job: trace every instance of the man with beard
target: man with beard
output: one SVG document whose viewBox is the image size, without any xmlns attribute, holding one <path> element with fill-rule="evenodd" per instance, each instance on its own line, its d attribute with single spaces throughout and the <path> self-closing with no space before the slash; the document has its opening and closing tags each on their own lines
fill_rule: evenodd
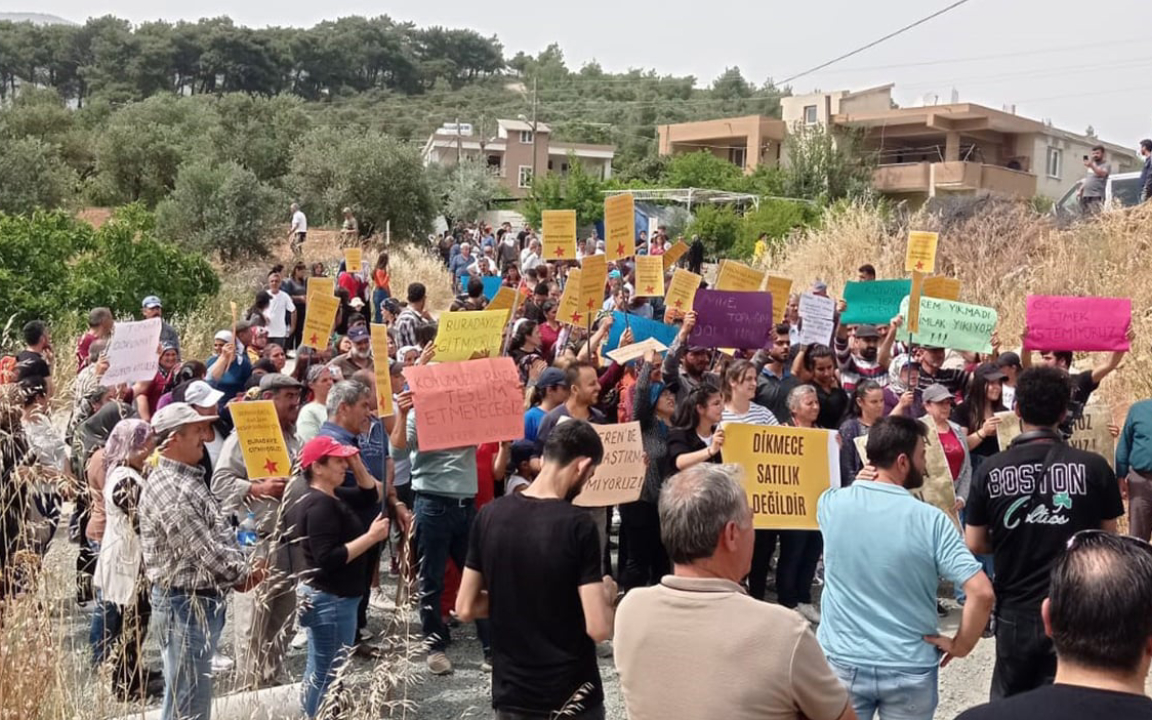
<svg viewBox="0 0 1152 720">
<path fill-rule="evenodd" d="M 709 372 L 711 361 L 711 349 L 704 346 L 690 345 L 688 339 L 696 323 L 696 311 L 690 311 L 686 314 L 678 335 L 666 355 L 662 368 L 663 376 L 671 386 L 675 380 L 677 388 L 676 402 L 678 407 L 685 402 L 689 395 L 702 383 L 706 381 L 717 387 L 724 385 L 717 374 Z"/>
<path fill-rule="evenodd" d="M 916 498 L 909 492 L 922 486 L 926 464 L 925 426 L 907 417 L 891 416 L 876 422 L 868 433 L 866 453 L 876 473 L 873 480 L 858 479 L 849 487 L 827 490 L 817 503 L 817 519 L 824 537 L 825 587 L 822 599 L 822 622 L 816 635 L 832 667 L 848 690 L 858 718 L 889 717 L 931 720 L 938 701 L 938 668 L 971 652 L 985 628 L 994 600 L 992 585 L 950 519 L 941 510 Z M 967 595 L 959 630 L 954 637 L 940 636 L 937 629 L 936 594 L 940 576 L 962 587 Z"/>
<path fill-rule="evenodd" d="M 464 621 L 489 617 L 493 636 L 492 702 L 499 720 L 564 716 L 589 720 L 604 717 L 603 692 L 594 643 L 611 638 L 617 586 L 610 576 L 601 576 L 600 542 L 595 524 L 587 512 L 571 504 L 604 457 L 599 434 L 585 421 L 571 420 L 555 427 L 544 446 L 542 471 L 524 491 L 495 500 L 480 511 L 473 526 L 455 613 Z"/>
<path fill-rule="evenodd" d="M 371 354 L 370 332 L 365 328 L 357 326 L 349 331 L 348 336 L 353 346 L 348 352 L 337 357 L 331 363 L 340 369 L 343 378 L 351 378 L 358 372 L 362 370 L 374 370 L 374 364 Z"/>
<path fill-rule="evenodd" d="M 791 415 L 787 402 L 788 394 L 800 383 L 791 373 L 792 356 L 791 351 L 790 326 L 786 323 L 776 324 L 772 345 L 758 353 L 756 361 L 761 362 L 766 358 L 757 381 L 757 390 L 754 400 L 757 404 L 767 407 L 781 423 L 790 423 Z"/>
<path fill-rule="evenodd" d="M 891 351 L 896 332 L 888 331 L 882 339 L 878 329 L 875 325 L 865 324 L 855 327 L 854 338 L 849 337 L 848 328 L 841 323 L 838 327 L 834 340 L 834 348 L 840 371 L 842 387 L 850 395 L 859 383 L 866 380 L 873 380 L 883 387 L 887 386 L 889 380 L 888 369 L 891 358 Z M 892 322 L 892 328 L 899 327 L 902 318 L 896 317 Z"/>
</svg>

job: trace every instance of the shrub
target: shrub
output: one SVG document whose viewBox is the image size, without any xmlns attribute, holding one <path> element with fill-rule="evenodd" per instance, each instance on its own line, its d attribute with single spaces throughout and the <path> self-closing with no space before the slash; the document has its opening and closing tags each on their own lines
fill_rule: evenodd
<svg viewBox="0 0 1152 720">
<path fill-rule="evenodd" d="M 78 180 L 76 173 L 63 162 L 54 147 L 38 139 L 33 138 L 11 139 L 0 137 L 0 212 L 11 213 L 24 213 L 39 208 L 53 208 L 70 203 L 74 195 Z"/>
<path fill-rule="evenodd" d="M 705 205 L 699 208 L 687 230 L 688 234 L 700 236 L 709 257 L 718 258 L 727 256 L 735 244 L 740 233 L 742 221 L 733 208 L 726 206 Z"/>
<path fill-rule="evenodd" d="M 753 258 L 756 242 L 762 233 L 766 233 L 768 237 L 769 249 L 775 250 L 781 248 L 784 240 L 793 230 L 811 225 L 819 220 L 820 212 L 815 206 L 804 202 L 792 202 L 784 200 L 765 199 L 761 201 L 759 208 L 746 214 L 742 221 L 737 241 L 730 251 L 733 258 L 746 260 Z"/>
</svg>

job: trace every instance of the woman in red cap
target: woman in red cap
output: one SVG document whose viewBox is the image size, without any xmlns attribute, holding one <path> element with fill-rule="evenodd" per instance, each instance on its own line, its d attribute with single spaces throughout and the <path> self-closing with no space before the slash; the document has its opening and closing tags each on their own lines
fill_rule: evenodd
<svg viewBox="0 0 1152 720">
<path fill-rule="evenodd" d="M 329 686 L 355 642 L 357 612 L 367 571 L 365 552 L 388 537 L 389 520 L 381 514 L 366 529 L 356 511 L 365 506 L 379 506 L 381 501 L 375 483 L 349 488 L 341 488 L 348 467 L 362 462 L 355 447 L 342 445 L 329 436 L 317 436 L 304 445 L 299 459 L 308 489 L 289 511 L 289 526 L 303 550 L 305 568 L 297 588 L 298 617 L 301 626 L 307 629 L 308 650 L 304 681 L 303 706 L 306 717 L 316 717 Z M 365 472 L 356 477 L 372 478 Z"/>
</svg>

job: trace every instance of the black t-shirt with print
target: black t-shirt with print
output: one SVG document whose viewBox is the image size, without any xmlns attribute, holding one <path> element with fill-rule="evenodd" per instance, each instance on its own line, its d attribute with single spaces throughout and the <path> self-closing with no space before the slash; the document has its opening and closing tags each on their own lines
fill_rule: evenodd
<svg viewBox="0 0 1152 720">
<path fill-rule="evenodd" d="M 1062 684 L 1048 686 L 967 710 L 958 716 L 955 720 L 1031 720 L 1038 717 L 1047 720 L 1152 720 L 1152 699 L 1146 696 L 1100 689 Z"/>
<path fill-rule="evenodd" d="M 966 507 L 966 520 L 969 525 L 988 527 L 994 552 L 995 571 L 994 584 L 998 605 L 1003 608 L 1038 609 L 1048 592 L 1050 570 L 1072 535 L 1080 530 L 1100 528 L 1103 521 L 1115 519 L 1123 514 L 1124 510 L 1116 477 L 1104 457 L 1061 444 L 1058 453 L 1033 500 L 1035 480 L 1039 480 L 1044 460 L 1053 443 L 1047 440 L 1036 440 L 1015 445 L 983 462 L 974 478 Z"/>
</svg>

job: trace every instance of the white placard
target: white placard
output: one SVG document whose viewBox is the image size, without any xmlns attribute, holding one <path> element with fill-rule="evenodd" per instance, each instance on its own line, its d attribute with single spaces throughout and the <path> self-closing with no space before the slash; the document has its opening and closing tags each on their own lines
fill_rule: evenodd
<svg viewBox="0 0 1152 720">
<path fill-rule="evenodd" d="M 799 314 L 802 320 L 800 328 L 800 344 L 805 345 L 816 343 L 826 345 L 831 345 L 831 340 L 834 329 L 835 301 L 830 298 L 809 293 L 803 293 L 799 299 Z"/>
<path fill-rule="evenodd" d="M 121 383 L 133 383 L 153 380 L 158 370 L 158 358 L 157 353 L 163 321 L 159 318 L 152 318 L 147 320 L 131 322 L 117 322 L 107 349 L 109 367 L 101 379 L 101 385 L 108 387 L 116 386 Z"/>
</svg>

